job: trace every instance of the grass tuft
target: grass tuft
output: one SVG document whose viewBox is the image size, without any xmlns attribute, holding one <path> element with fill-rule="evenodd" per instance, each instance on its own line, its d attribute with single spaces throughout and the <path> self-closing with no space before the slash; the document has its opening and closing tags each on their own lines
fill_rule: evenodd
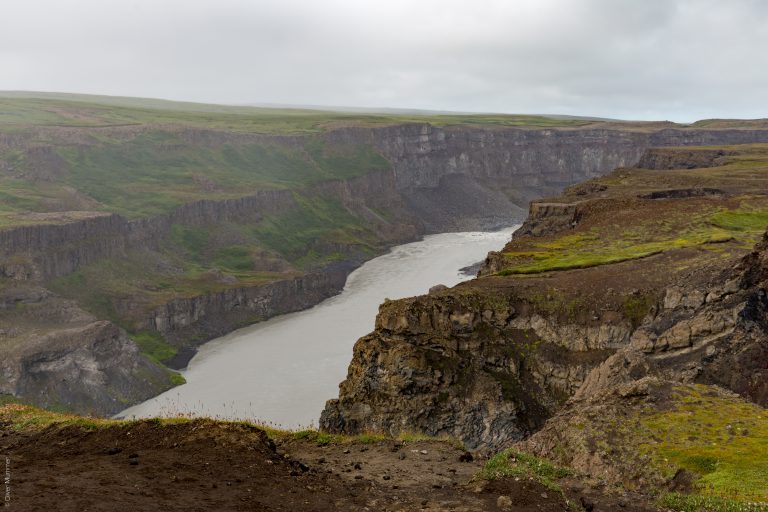
<svg viewBox="0 0 768 512">
<path fill-rule="evenodd" d="M 558 467 L 545 459 L 511 449 L 508 449 L 492 457 L 478 474 L 477 478 L 488 480 L 492 480 L 507 477 L 529 478 L 535 480 L 553 491 L 562 492 L 561 488 L 556 481 L 570 475 L 571 471 L 565 468 Z"/>
</svg>

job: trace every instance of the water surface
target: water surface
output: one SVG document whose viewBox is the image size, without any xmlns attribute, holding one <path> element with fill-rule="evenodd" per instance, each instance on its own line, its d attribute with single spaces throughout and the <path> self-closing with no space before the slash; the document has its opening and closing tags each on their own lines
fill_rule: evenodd
<svg viewBox="0 0 768 512">
<path fill-rule="evenodd" d="M 338 396 L 338 385 L 345 377 L 355 340 L 372 331 L 379 304 L 386 298 L 394 299 L 427 293 L 430 286 L 440 283 L 451 286 L 470 277 L 458 270 L 484 258 L 488 251 L 500 249 L 510 237 L 514 227 L 493 233 L 477 232 L 449 233 L 427 236 L 424 240 L 395 247 L 387 254 L 367 262 L 349 276 L 343 292 L 308 310 L 284 315 L 239 330 L 204 344 L 183 373 L 187 383 L 120 413 L 119 417 L 175 416 L 181 414 L 229 419 L 247 419 L 289 428 L 307 427 L 316 424 L 326 400 Z"/>
</svg>

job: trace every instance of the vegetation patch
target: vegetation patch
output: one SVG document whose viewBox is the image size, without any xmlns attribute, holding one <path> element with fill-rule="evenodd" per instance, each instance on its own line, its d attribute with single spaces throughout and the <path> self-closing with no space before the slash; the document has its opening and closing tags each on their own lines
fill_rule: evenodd
<svg viewBox="0 0 768 512">
<path fill-rule="evenodd" d="M 737 208 L 727 209 L 716 203 L 701 205 L 689 211 L 683 206 L 678 210 L 668 213 L 661 219 L 640 217 L 629 224 L 613 224 L 596 226 L 585 232 L 564 234 L 552 240 L 532 241 L 518 249 L 504 252 L 505 266 L 498 275 L 521 275 L 586 268 L 610 264 L 647 257 L 668 251 L 689 248 L 718 251 L 722 243 L 731 242 L 742 248 L 751 248 L 768 226 L 768 203 L 761 199 L 744 198 Z"/>
<path fill-rule="evenodd" d="M 142 352 L 155 361 L 158 362 L 169 360 L 177 354 L 177 349 L 166 342 L 163 336 L 158 331 L 140 331 L 128 334 L 137 344 Z"/>
<path fill-rule="evenodd" d="M 668 510 L 679 512 L 764 512 L 768 511 L 768 504 L 753 502 L 746 502 L 709 496 L 695 495 L 687 495 L 676 493 L 666 493 L 659 500 L 659 505 Z"/>
<path fill-rule="evenodd" d="M 572 474 L 570 470 L 555 465 L 549 461 L 529 454 L 512 449 L 508 449 L 496 455 L 490 459 L 476 477 L 481 479 L 492 480 L 507 477 L 515 477 L 535 480 L 553 491 L 563 492 L 557 481 Z"/>
<path fill-rule="evenodd" d="M 642 321 L 649 313 L 656 303 L 655 298 L 647 295 L 630 295 L 624 298 L 624 316 L 631 321 L 633 329 L 639 326 Z"/>
<path fill-rule="evenodd" d="M 374 444 L 386 441 L 395 441 L 405 444 L 411 444 L 419 442 L 440 442 L 449 444 L 458 449 L 465 450 L 464 444 L 459 441 L 448 436 L 436 437 L 418 433 L 404 432 L 394 437 L 375 432 L 366 432 L 356 435 L 334 434 L 320 431 L 316 429 L 304 429 L 296 431 L 279 429 L 267 426 L 257 425 L 265 430 L 270 438 L 282 441 L 291 439 L 296 440 L 304 440 L 315 443 L 319 446 L 353 444 Z"/>
<path fill-rule="evenodd" d="M 716 498 L 711 503 L 718 503 L 717 499 L 768 503 L 768 411 L 755 404 L 741 400 L 717 395 L 703 385 L 676 387 L 672 408 L 641 416 L 638 434 L 642 440 L 639 451 L 650 456 L 656 466 L 666 478 L 670 478 L 680 469 L 685 469 L 699 476 L 694 485 L 696 493 L 706 497 Z"/>
</svg>

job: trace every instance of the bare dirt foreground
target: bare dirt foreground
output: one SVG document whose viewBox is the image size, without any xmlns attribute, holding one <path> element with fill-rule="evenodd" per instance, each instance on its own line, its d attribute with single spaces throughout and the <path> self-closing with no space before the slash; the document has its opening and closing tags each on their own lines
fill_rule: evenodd
<svg viewBox="0 0 768 512">
<path fill-rule="evenodd" d="M 0 453 L 10 459 L 10 498 L 5 507 L 22 511 L 280 511 L 421 511 L 549 511 L 586 510 L 655 510 L 629 497 L 608 497 L 570 481 L 564 484 L 565 496 L 527 478 L 507 478 L 490 482 L 473 478 L 485 461 L 467 460 L 465 452 L 447 442 L 348 441 L 323 445 L 315 439 L 290 436 L 276 443 L 261 429 L 249 425 L 200 420 L 172 422 L 148 421 L 116 423 L 105 425 L 51 423 L 46 425 L 26 424 L 22 426 L 0 413 Z"/>
</svg>

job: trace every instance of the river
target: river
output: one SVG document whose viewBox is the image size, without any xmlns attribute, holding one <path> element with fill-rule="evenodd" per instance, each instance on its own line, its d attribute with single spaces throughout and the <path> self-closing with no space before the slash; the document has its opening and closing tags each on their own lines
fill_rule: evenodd
<svg viewBox="0 0 768 512">
<path fill-rule="evenodd" d="M 342 293 L 304 311 L 283 315 L 233 332 L 204 344 L 183 372 L 187 383 L 120 413 L 117 417 L 190 416 L 206 416 L 221 419 L 242 419 L 285 428 L 311 427 L 315 425 L 327 399 L 338 396 L 338 384 L 345 378 L 355 340 L 373 330 L 378 306 L 387 298 L 393 299 L 423 294 L 434 284 L 454 285 L 473 276 L 461 273 L 460 269 L 483 259 L 489 250 L 499 250 L 510 237 L 515 226 L 501 231 L 448 233 L 427 236 L 421 241 L 397 246 L 388 253 L 367 262 L 349 276 Z"/>
</svg>

